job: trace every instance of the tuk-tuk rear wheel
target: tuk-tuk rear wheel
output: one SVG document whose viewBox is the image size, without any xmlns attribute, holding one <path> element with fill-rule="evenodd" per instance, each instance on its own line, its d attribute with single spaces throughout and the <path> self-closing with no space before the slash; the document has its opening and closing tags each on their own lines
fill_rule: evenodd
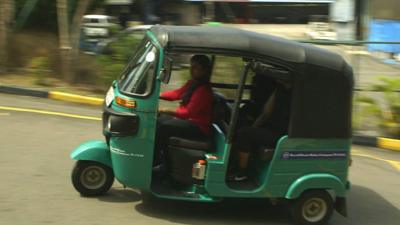
<svg viewBox="0 0 400 225">
<path fill-rule="evenodd" d="M 92 196 L 101 195 L 105 193 L 109 190 L 113 183 L 114 179 L 114 175 L 112 169 L 100 163 L 93 161 L 78 161 L 73 169 L 71 176 L 72 181 L 74 188 L 84 196 Z"/>
<path fill-rule="evenodd" d="M 310 190 L 305 192 L 297 199 L 292 203 L 290 211 L 295 224 L 308 225 L 321 225 L 326 224 L 329 220 L 333 212 L 333 202 L 332 198 L 328 192 L 324 190 Z"/>
</svg>

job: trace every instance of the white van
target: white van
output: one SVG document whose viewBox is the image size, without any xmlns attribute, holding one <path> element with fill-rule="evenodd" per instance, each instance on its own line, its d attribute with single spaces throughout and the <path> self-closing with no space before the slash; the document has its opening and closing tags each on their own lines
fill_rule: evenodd
<svg viewBox="0 0 400 225">
<path fill-rule="evenodd" d="M 113 26 L 117 26 L 118 23 L 116 18 L 111 16 L 103 15 L 84 15 L 82 21 L 82 28 L 85 35 L 85 36 L 90 37 L 108 37 L 110 32 L 110 28 Z"/>
</svg>

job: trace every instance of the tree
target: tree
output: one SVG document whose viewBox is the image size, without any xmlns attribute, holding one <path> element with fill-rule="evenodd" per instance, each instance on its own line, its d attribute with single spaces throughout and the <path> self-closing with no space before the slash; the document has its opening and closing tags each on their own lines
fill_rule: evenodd
<svg viewBox="0 0 400 225">
<path fill-rule="evenodd" d="M 72 17 L 72 21 L 73 22 L 69 23 L 68 16 L 68 4 L 67 0 L 57 0 L 58 27 L 59 33 L 59 44 L 61 53 L 62 69 L 63 75 L 65 80 L 71 83 L 75 81 L 75 66 L 79 58 L 79 44 L 80 34 L 81 20 L 83 16 L 93 1 L 94 0 L 79 0 L 76 7 Z"/>
<path fill-rule="evenodd" d="M 67 78 L 71 76 L 70 70 L 71 64 L 70 52 L 71 48 L 69 32 L 68 11 L 67 4 L 67 0 L 57 0 L 57 12 L 58 20 L 59 40 L 59 44 L 61 60 L 61 70 L 63 74 L 64 79 L 69 79 Z"/>
<path fill-rule="evenodd" d="M 0 3 L 0 73 L 6 72 L 7 68 L 8 52 L 7 50 L 10 31 L 11 25 L 14 20 L 15 8 L 15 4 L 14 0 L 1 0 Z"/>
<path fill-rule="evenodd" d="M 364 95 L 358 97 L 357 100 L 361 107 L 360 115 L 361 115 L 369 121 L 363 120 L 358 121 L 358 126 L 363 126 L 367 127 L 371 125 L 371 121 L 377 120 L 378 124 L 382 129 L 384 135 L 395 138 L 400 138 L 400 79 L 396 78 L 380 77 L 377 84 L 372 85 L 372 90 L 380 92 L 383 94 L 383 98 L 378 99 L 374 98 Z"/>
</svg>

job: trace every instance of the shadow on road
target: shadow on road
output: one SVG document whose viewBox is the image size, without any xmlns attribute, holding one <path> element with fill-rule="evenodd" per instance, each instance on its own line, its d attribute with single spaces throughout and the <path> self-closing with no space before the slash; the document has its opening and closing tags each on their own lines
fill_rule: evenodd
<svg viewBox="0 0 400 225">
<path fill-rule="evenodd" d="M 243 199 L 228 199 L 218 203 L 203 203 L 187 202 L 158 199 L 154 197 L 145 197 L 143 201 L 135 206 L 135 210 L 147 216 L 161 219 L 172 222 L 195 225 L 202 224 L 291 224 L 286 210 L 284 206 L 272 206 L 267 200 Z M 346 224 L 381 225 L 390 225 L 397 224 L 400 219 L 400 210 L 374 191 L 362 186 L 354 185 L 348 194 L 348 206 L 349 218 L 344 218 L 335 212 L 329 225 L 339 224 L 344 225 Z"/>
<path fill-rule="evenodd" d="M 135 209 L 139 212 L 150 217 L 154 217 L 176 223 L 191 224 L 195 225 L 212 224 L 266 224 L 267 221 L 271 224 L 288 224 L 289 221 L 284 207 L 280 206 L 272 206 L 267 200 L 229 199 L 219 203 L 202 203 L 167 200 L 146 197 L 143 202 L 135 206 Z"/>
<path fill-rule="evenodd" d="M 117 188 L 111 188 L 107 194 L 102 196 L 97 197 L 100 201 L 109 202 L 116 202 L 114 203 L 121 202 L 135 202 L 143 200 L 141 194 L 131 189 Z"/>
<path fill-rule="evenodd" d="M 134 203 L 134 210 L 146 216 L 176 223 L 196 225 L 211 224 L 270 224 L 282 225 L 291 223 L 285 206 L 273 206 L 267 200 L 259 199 L 227 199 L 218 203 L 206 203 L 190 202 L 160 199 L 148 194 L 143 194 L 132 189 L 112 188 L 108 194 L 97 198 L 101 201 L 117 203 L 128 202 Z M 329 224 L 330 225 L 353 225 L 357 224 L 370 225 L 392 225 L 397 224 L 400 219 L 400 210 L 394 205 L 379 194 L 372 190 L 364 186 L 354 185 L 348 193 L 347 199 L 348 211 L 348 218 L 344 218 L 335 212 Z"/>
<path fill-rule="evenodd" d="M 380 195 L 372 190 L 362 186 L 354 185 L 349 192 L 347 201 L 349 218 L 342 218 L 339 216 L 334 217 L 330 224 L 351 224 L 376 225 L 374 224 L 386 225 L 390 225 L 399 224 L 400 218 L 400 211 L 397 207 L 393 205 Z"/>
</svg>

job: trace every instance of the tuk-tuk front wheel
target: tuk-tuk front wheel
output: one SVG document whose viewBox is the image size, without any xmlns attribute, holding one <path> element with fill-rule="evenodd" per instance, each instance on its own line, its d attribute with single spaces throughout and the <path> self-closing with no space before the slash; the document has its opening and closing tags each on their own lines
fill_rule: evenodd
<svg viewBox="0 0 400 225">
<path fill-rule="evenodd" d="M 105 193 L 109 190 L 113 183 L 114 179 L 114 175 L 112 169 L 107 166 L 97 162 L 93 161 L 78 161 L 75 165 L 73 169 L 71 177 L 74 188 L 84 196 L 92 196 L 101 195 Z"/>
<path fill-rule="evenodd" d="M 310 190 L 303 193 L 299 198 L 295 200 L 291 206 L 291 215 L 295 223 L 295 224 L 308 225 L 321 225 L 326 224 L 329 220 L 333 212 L 333 202 L 332 198 L 328 192 L 324 190 Z"/>
</svg>

